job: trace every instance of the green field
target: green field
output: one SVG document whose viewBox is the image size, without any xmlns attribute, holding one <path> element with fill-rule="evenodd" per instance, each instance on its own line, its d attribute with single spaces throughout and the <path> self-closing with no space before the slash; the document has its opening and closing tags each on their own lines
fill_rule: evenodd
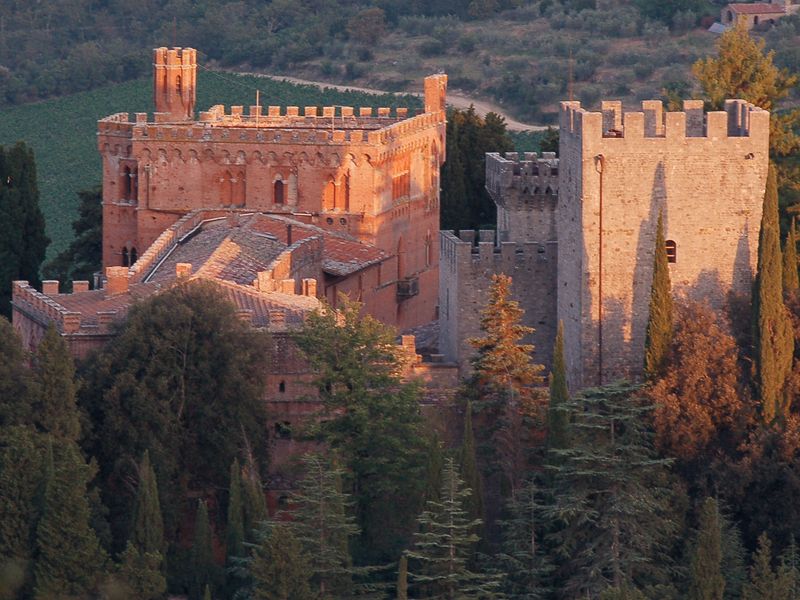
<svg viewBox="0 0 800 600">
<path fill-rule="evenodd" d="M 5 109 L 0 114 L 0 146 L 22 140 L 32 146 L 36 154 L 41 204 L 47 223 L 47 233 L 52 242 L 48 250 L 48 259 L 64 248 L 72 238 L 71 224 L 77 215 L 77 191 L 99 184 L 101 177 L 101 162 L 96 147 L 96 124 L 98 119 L 117 112 L 153 112 L 151 80 L 147 78 L 108 86 L 52 100 Z M 198 75 L 197 110 L 203 110 L 215 104 L 248 106 L 255 103 L 255 91 L 260 89 L 260 104 L 265 105 L 305 105 L 395 106 L 420 107 L 420 101 L 412 96 L 397 97 L 392 95 L 377 96 L 356 92 L 342 92 L 330 89 L 321 90 L 310 86 L 299 86 L 257 77 L 199 71 Z"/>
</svg>

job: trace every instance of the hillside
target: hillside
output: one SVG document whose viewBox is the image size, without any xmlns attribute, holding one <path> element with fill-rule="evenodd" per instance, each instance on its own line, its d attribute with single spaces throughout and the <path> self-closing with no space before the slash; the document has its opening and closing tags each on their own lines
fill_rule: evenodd
<svg viewBox="0 0 800 600">
<path fill-rule="evenodd" d="M 93 90 L 37 103 L 8 108 L 0 112 L 0 146 L 23 140 L 32 146 L 36 153 L 41 204 L 47 223 L 47 233 L 52 241 L 47 256 L 52 257 L 72 240 L 71 223 L 77 215 L 77 191 L 89 188 L 101 181 L 101 162 L 95 146 L 96 123 L 98 119 L 116 112 L 152 111 L 152 82 L 149 78 L 108 85 Z M 261 78 L 200 71 L 198 75 L 198 110 L 215 104 L 248 105 L 255 103 L 255 90 L 259 88 L 262 105 L 307 105 L 398 106 L 419 107 L 419 100 L 410 96 L 381 96 L 304 86 Z"/>
</svg>

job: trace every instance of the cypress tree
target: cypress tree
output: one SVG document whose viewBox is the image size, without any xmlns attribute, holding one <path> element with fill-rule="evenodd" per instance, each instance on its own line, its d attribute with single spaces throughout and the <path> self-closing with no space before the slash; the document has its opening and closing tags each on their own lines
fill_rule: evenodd
<svg viewBox="0 0 800 600">
<path fill-rule="evenodd" d="M 161 511 L 156 477 L 149 458 L 149 451 L 145 451 L 138 469 L 139 480 L 133 513 L 132 528 L 130 539 L 136 549 L 142 554 L 164 554 L 164 529 Z"/>
<path fill-rule="evenodd" d="M 762 418 L 768 424 L 785 418 L 788 408 L 788 403 L 784 391 L 784 384 L 791 370 L 793 355 L 793 333 L 789 316 L 783 301 L 783 283 L 778 218 L 778 193 L 775 166 L 770 164 L 763 209 L 759 241 L 758 268 L 755 282 L 753 302 L 754 316 L 754 339 L 758 389 L 760 393 Z"/>
<path fill-rule="evenodd" d="M 301 544 L 287 523 L 264 523 L 259 531 L 260 543 L 255 545 L 252 558 L 248 563 L 248 571 L 254 582 L 251 597 L 255 600 L 310 600 L 315 597 L 311 590 L 310 582 L 312 570 Z"/>
<path fill-rule="evenodd" d="M 648 379 L 652 379 L 660 375 L 663 371 L 671 343 L 673 330 L 673 304 L 669 269 L 663 225 L 663 218 L 660 212 L 657 224 L 652 285 L 649 307 L 649 316 L 646 333 L 644 370 Z"/>
<path fill-rule="evenodd" d="M 721 565 L 721 571 L 725 579 L 725 599 L 736 600 L 740 598 L 743 586 L 747 580 L 746 553 L 738 526 L 721 510 L 719 514 L 721 533 L 722 548 Z"/>
<path fill-rule="evenodd" d="M 46 461 L 42 510 L 36 533 L 36 561 L 34 569 L 34 581 L 35 597 L 43 599 L 59 596 L 91 597 L 104 571 L 106 559 L 95 533 L 89 524 L 90 510 L 86 492 L 87 484 L 92 475 L 90 466 L 85 463 L 76 444 L 69 441 L 56 439 L 54 450 L 49 452 Z"/>
<path fill-rule="evenodd" d="M 722 574 L 722 540 L 719 509 L 716 500 L 709 497 L 704 502 L 700 516 L 700 524 L 693 552 L 690 569 L 690 575 L 689 600 L 723 600 L 726 581 Z"/>
<path fill-rule="evenodd" d="M 212 531 L 210 526 L 207 508 L 205 502 L 201 500 L 198 505 L 195 522 L 194 540 L 191 551 L 191 563 L 192 569 L 189 593 L 190 600 L 199 600 L 203 597 L 204 591 L 214 584 L 216 580 L 217 567 L 214 561 Z"/>
<path fill-rule="evenodd" d="M 26 367 L 27 356 L 22 346 L 21 340 L 6 317 L 0 316 L 0 426 L 23 425 L 31 425 L 33 421 L 32 405 L 34 398 L 34 384 L 30 369 Z"/>
<path fill-rule="evenodd" d="M 444 456 L 442 443 L 437 432 L 434 430 L 430 437 L 427 455 L 426 478 L 426 483 L 423 500 L 438 500 L 441 487 L 441 475 L 444 462 Z"/>
<path fill-rule="evenodd" d="M 792 294 L 800 288 L 800 276 L 798 273 L 798 261 L 796 243 L 797 243 L 796 234 L 796 225 L 793 217 L 791 223 L 784 248 L 782 272 L 783 278 L 783 290 L 786 295 Z"/>
<path fill-rule="evenodd" d="M 742 600 L 789 600 L 791 591 L 791 579 L 784 570 L 775 571 L 772 567 L 771 543 L 765 532 L 758 538 L 758 546 L 754 554 L 750 574 L 750 581 L 743 586 Z"/>
<path fill-rule="evenodd" d="M 124 597 L 133 600 L 156 600 L 163 597 L 166 590 L 166 579 L 161 571 L 162 555 L 158 553 L 142 553 L 134 546 L 132 542 L 128 542 L 125 550 L 121 556 L 117 574 L 125 589 Z"/>
<path fill-rule="evenodd" d="M 459 463 L 461 475 L 471 492 L 465 501 L 465 507 L 470 518 L 484 520 L 484 514 L 481 478 L 477 463 L 474 432 L 472 422 L 472 407 L 471 402 L 467 401 L 465 409 L 463 437 Z"/>
<path fill-rule="evenodd" d="M 241 470 L 237 459 L 231 464 L 227 517 L 226 553 L 228 557 L 243 557 L 244 529 L 242 497 Z"/>
<path fill-rule="evenodd" d="M 569 415 L 565 406 L 569 399 L 566 375 L 566 365 L 564 355 L 564 345 L 563 322 L 559 321 L 554 347 L 553 358 L 553 367 L 550 375 L 549 383 L 548 429 L 547 440 L 549 448 L 566 448 L 568 444 L 569 429 Z"/>
<path fill-rule="evenodd" d="M 209 585 L 207 584 L 205 585 L 203 596 L 203 600 L 212 600 L 211 590 Z"/>
<path fill-rule="evenodd" d="M 396 596 L 397 600 L 408 600 L 408 561 L 407 557 L 404 553 L 399 560 L 397 582 L 396 586 L 397 592 Z"/>
<path fill-rule="evenodd" d="M 76 442 L 80 434 L 80 420 L 76 400 L 75 368 L 69 349 L 55 327 L 51 323 L 37 349 L 34 359 L 34 369 L 36 386 L 36 401 L 34 405 L 34 418 L 39 429 L 56 437 L 61 437 Z"/>
<path fill-rule="evenodd" d="M 241 477 L 242 503 L 242 513 L 244 540 L 249 542 L 254 540 L 256 531 L 267 518 L 268 514 L 262 483 L 257 469 L 251 460 L 248 465 L 243 467 Z"/>
</svg>

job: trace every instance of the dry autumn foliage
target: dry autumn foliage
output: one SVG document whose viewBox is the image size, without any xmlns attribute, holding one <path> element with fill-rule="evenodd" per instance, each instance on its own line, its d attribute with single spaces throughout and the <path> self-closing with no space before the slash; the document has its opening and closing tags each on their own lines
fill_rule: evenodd
<svg viewBox="0 0 800 600">
<path fill-rule="evenodd" d="M 706 305 L 695 303 L 678 304 L 675 332 L 670 350 L 667 369 L 663 377 L 654 381 L 647 392 L 655 406 L 656 443 L 661 451 L 679 459 L 690 460 L 705 452 L 714 441 L 740 432 L 746 424 L 747 416 L 739 386 L 739 368 L 737 364 L 737 347 L 726 322 Z"/>
</svg>

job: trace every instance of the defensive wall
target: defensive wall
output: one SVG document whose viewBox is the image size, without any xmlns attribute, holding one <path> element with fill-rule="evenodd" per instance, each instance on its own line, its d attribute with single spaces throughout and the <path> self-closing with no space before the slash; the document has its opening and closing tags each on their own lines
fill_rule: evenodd
<svg viewBox="0 0 800 600">
<path fill-rule="evenodd" d="M 623 377 L 636 379 L 641 375 L 658 217 L 662 214 L 674 295 L 707 302 L 716 309 L 723 308 L 729 293 L 749 294 L 756 263 L 760 221 L 769 157 L 769 113 L 741 100 L 728 100 L 724 110 L 704 113 L 702 101 L 686 101 L 682 112 L 665 112 L 660 101 L 645 101 L 638 111 L 625 112 L 620 102 L 603 102 L 599 112 L 586 111 L 576 102 L 561 103 L 559 193 L 555 222 L 559 244 L 557 276 L 558 316 L 565 326 L 565 351 L 570 384 L 575 387 L 605 383 Z"/>
</svg>

